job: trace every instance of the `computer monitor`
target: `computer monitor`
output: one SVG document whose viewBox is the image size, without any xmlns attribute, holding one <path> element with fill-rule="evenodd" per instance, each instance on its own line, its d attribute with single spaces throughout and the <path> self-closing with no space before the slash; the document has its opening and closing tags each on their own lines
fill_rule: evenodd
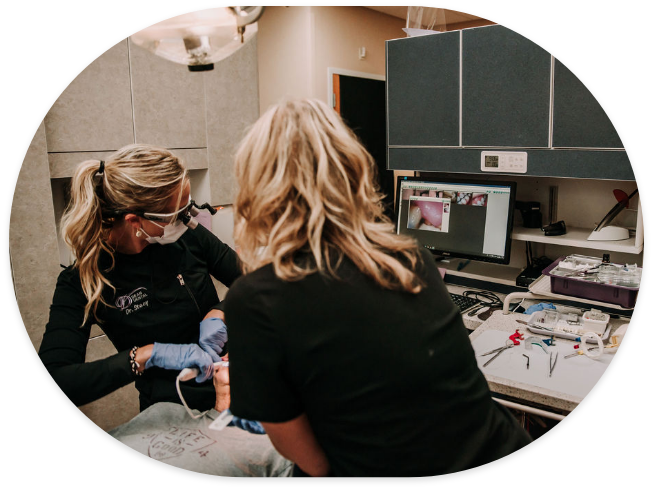
<svg viewBox="0 0 653 490">
<path fill-rule="evenodd" d="M 465 258 L 481 261 L 507 264 L 510 260 L 511 237 L 516 186 L 516 182 L 500 182 L 468 179 L 446 176 L 432 178 L 416 177 L 397 177 L 397 206 L 395 210 L 397 218 L 397 233 L 413 236 L 424 246 L 437 255 Z"/>
</svg>

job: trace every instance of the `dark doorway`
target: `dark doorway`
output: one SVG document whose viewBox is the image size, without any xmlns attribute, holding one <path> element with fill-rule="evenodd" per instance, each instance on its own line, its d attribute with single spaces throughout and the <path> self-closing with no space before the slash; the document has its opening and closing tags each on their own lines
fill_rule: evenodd
<svg viewBox="0 0 653 490">
<path fill-rule="evenodd" d="M 394 221 L 394 172 L 386 169 L 387 142 L 386 135 L 385 81 L 334 74 L 333 86 L 336 97 L 336 109 L 345 121 L 354 132 L 371 155 L 376 163 L 378 172 L 378 183 L 381 191 L 385 196 L 384 201 L 386 214 Z"/>
</svg>

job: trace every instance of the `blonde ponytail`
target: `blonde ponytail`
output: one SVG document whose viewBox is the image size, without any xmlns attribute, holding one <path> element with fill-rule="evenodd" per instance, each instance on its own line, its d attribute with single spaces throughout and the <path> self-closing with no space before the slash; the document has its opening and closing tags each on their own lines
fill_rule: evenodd
<svg viewBox="0 0 653 490">
<path fill-rule="evenodd" d="M 87 321 L 91 313 L 95 316 L 100 302 L 107 305 L 102 295 L 105 286 L 115 289 L 103 273 L 110 271 L 114 263 L 113 249 L 107 241 L 113 226 L 125 213 L 139 211 L 162 212 L 173 194 L 184 186 L 188 179 L 186 169 L 179 159 L 167 150 L 148 145 L 128 145 L 109 157 L 100 172 L 100 161 L 90 160 L 80 164 L 72 177 L 70 191 L 71 199 L 62 219 L 62 234 L 76 259 L 73 267 L 78 268 L 82 289 L 88 302 L 85 306 L 83 324 Z M 99 259 L 103 251 L 109 255 L 111 266 L 105 271 L 100 270 Z"/>
<path fill-rule="evenodd" d="M 108 226 L 103 226 L 101 204 L 96 188 L 98 184 L 96 176 L 100 167 L 100 161 L 90 160 L 79 165 L 74 174 L 71 183 L 71 201 L 67 210 L 62 219 L 62 233 L 67 244 L 71 249 L 77 259 L 75 265 L 80 271 L 80 278 L 83 290 L 87 298 L 87 303 L 84 313 L 84 324 L 88 318 L 92 306 L 95 313 L 104 285 L 112 286 L 99 269 L 99 259 L 102 249 L 112 255 L 112 251 L 108 246 L 106 240 L 109 230 Z"/>
</svg>

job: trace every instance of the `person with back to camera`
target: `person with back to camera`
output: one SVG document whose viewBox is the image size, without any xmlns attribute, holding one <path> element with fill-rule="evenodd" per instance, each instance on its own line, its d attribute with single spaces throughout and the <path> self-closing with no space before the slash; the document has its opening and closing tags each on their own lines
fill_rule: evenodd
<svg viewBox="0 0 653 490">
<path fill-rule="evenodd" d="M 230 327 L 230 368 L 220 368 L 216 377 L 229 392 L 232 414 L 261 422 L 277 451 L 295 463 L 295 474 L 346 476 L 421 476 L 456 472 L 491 462 L 525 446 L 532 440 L 505 408 L 495 403 L 477 363 L 459 312 L 451 300 L 431 255 L 407 237 L 394 234 L 392 224 L 382 213 L 381 198 L 373 184 L 375 163 L 334 111 L 318 100 L 285 101 L 266 112 L 246 135 L 236 155 L 236 175 L 240 187 L 235 203 L 235 241 L 246 274 L 234 282 L 225 301 L 225 318 Z"/>
<path fill-rule="evenodd" d="M 241 273 L 236 253 L 201 225 L 193 229 L 186 226 L 194 203 L 190 198 L 190 183 L 187 171 L 175 154 L 161 148 L 138 144 L 125 147 L 110 156 L 106 162 L 94 160 L 83 162 L 76 170 L 70 185 L 71 202 L 62 219 L 62 234 L 77 260 L 60 273 L 39 354 L 47 369 L 68 397 L 78 406 L 92 402 L 135 380 L 141 411 L 158 402 L 180 402 L 175 387 L 175 376 L 184 367 L 197 367 L 201 373 L 195 380 L 185 383 L 182 390 L 189 405 L 202 411 L 215 404 L 215 392 L 211 380 L 214 361 L 219 361 L 227 336 L 222 309 L 211 275 L 229 287 Z M 119 353 L 94 362 L 85 362 L 86 348 L 93 323 L 99 324 Z"/>
</svg>

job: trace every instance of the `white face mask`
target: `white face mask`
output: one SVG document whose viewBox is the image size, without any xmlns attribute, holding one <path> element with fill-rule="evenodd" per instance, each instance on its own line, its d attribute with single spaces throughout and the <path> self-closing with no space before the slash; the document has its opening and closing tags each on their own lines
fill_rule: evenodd
<svg viewBox="0 0 653 490">
<path fill-rule="evenodd" d="M 189 228 L 180 220 L 178 220 L 173 223 L 163 226 L 153 221 L 150 222 L 164 230 L 163 236 L 155 237 L 148 235 L 141 226 L 140 230 L 146 237 L 146 241 L 152 244 L 158 243 L 162 245 L 175 243 Z"/>
</svg>

